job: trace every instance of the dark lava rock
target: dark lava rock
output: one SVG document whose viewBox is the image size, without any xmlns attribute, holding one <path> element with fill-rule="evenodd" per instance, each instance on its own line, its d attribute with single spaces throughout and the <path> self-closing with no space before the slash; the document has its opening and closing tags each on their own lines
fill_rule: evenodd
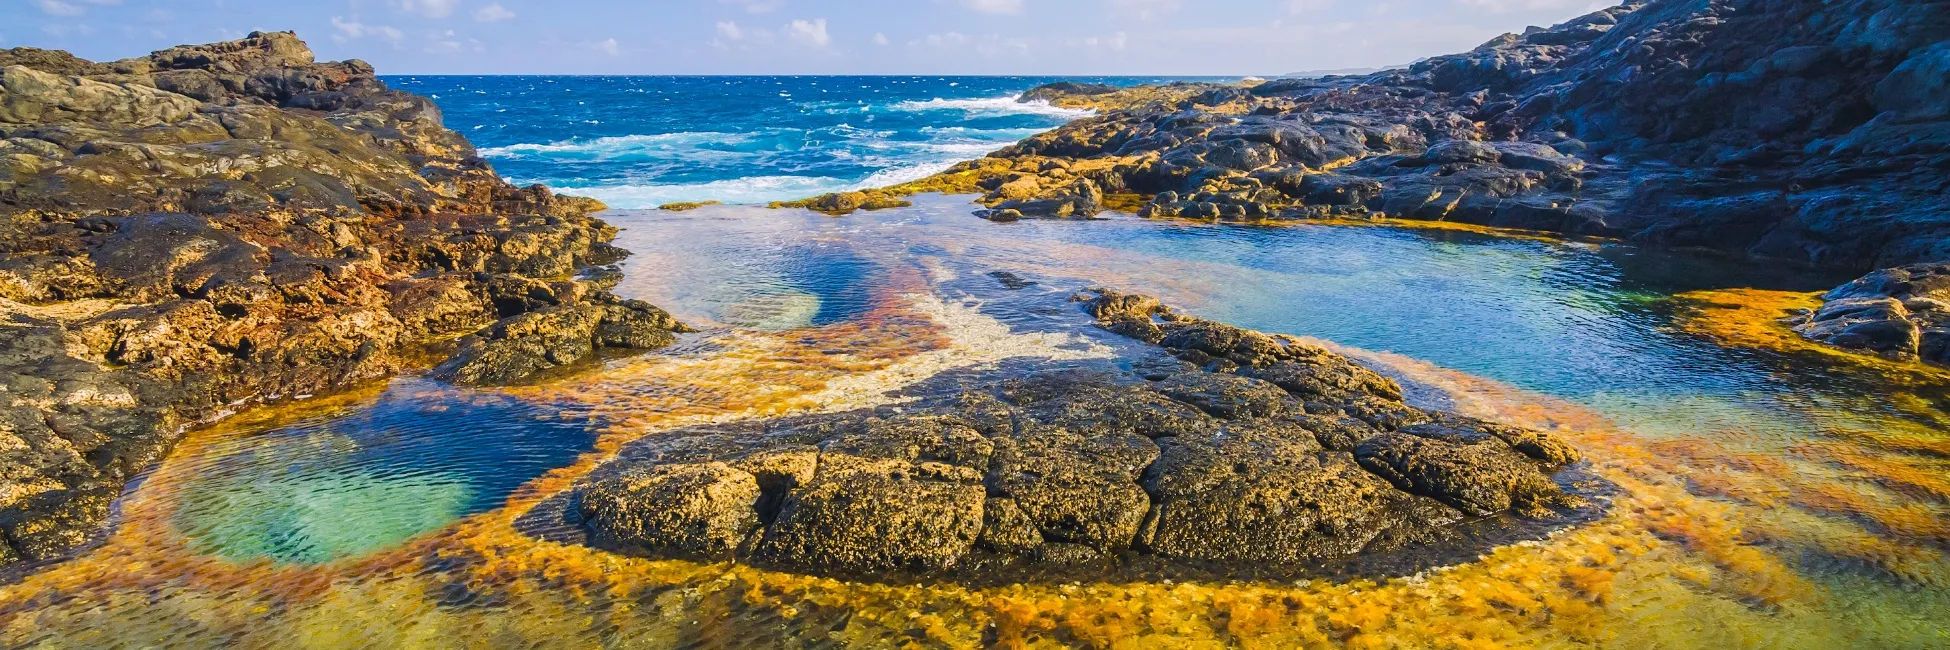
<svg viewBox="0 0 1950 650">
<path fill-rule="evenodd" d="M 1794 329 L 1808 338 L 1834 346 L 1868 352 L 1899 360 L 1916 360 L 1950 366 L 1950 263 L 1913 265 L 1876 271 L 1823 294 L 1824 304 L 1815 312 L 1796 319 Z"/>
<path fill-rule="evenodd" d="M 1103 192 L 1152 196 L 1140 216 L 1232 221 L 1409 218 L 1625 238 L 1653 244 L 1699 247 L 1857 270 L 1950 259 L 1950 19 L 1950 0 L 1655 0 L 1629 2 L 1548 27 L 1500 36 L 1472 50 L 1366 75 L 1276 80 L 1251 87 L 1185 83 L 1117 89 L 1064 82 L 1032 89 L 1023 98 L 1099 112 L 946 171 L 923 185 L 984 192 L 979 203 L 1017 208 L 1022 216 L 1087 217 L 1104 206 L 1082 199 L 1080 179 Z M 1863 345 L 1904 346 L 1908 332 L 1898 324 L 1867 326 L 1852 334 Z"/>
<path fill-rule="evenodd" d="M 290 33 L 257 33 L 238 41 L 167 49 L 144 57 L 100 64 L 32 47 L 0 51 L 0 351 L 0 386 L 10 398 L 0 409 L 0 562 L 53 559 L 98 533 L 123 485 L 164 454 L 185 426 L 222 416 L 240 405 L 327 393 L 425 365 L 427 347 L 470 334 L 446 376 L 469 383 L 514 382 L 594 354 L 598 348 L 648 349 L 666 345 L 683 326 L 652 306 L 609 295 L 625 252 L 609 244 L 617 229 L 590 215 L 601 203 L 505 183 L 461 135 L 445 128 L 430 99 L 387 88 L 364 62 L 317 63 L 306 46 Z"/>
<path fill-rule="evenodd" d="M 981 570 L 997 561 L 1095 571 L 1135 558 L 1249 565 L 1316 564 L 1448 539 L 1467 517 L 1504 513 L 1538 516 L 1579 503 L 1551 478 L 1578 456 L 1551 434 L 1417 409 L 1401 403 L 1399 386 L 1335 354 L 1295 341 L 1177 314 L 1154 299 L 1100 290 L 1082 305 L 1108 330 L 1136 321 L 1154 327 L 1163 352 L 1205 362 L 1206 370 L 1184 363 L 1154 379 L 1081 370 L 1038 370 L 1023 376 L 966 383 L 960 392 L 893 407 L 663 432 L 631 444 L 580 484 L 571 496 L 590 544 L 650 556 L 723 557 L 821 574 Z M 1397 412 L 1401 432 L 1388 432 L 1348 412 Z M 1285 372 L 1285 385 L 1244 376 L 1249 371 L 1297 364 L 1312 370 Z"/>
</svg>

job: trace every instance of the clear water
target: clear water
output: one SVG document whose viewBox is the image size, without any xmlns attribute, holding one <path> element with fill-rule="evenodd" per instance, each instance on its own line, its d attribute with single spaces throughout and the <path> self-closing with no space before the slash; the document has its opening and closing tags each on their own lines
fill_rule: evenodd
<svg viewBox="0 0 1950 650">
<path fill-rule="evenodd" d="M 544 183 L 560 191 L 595 197 L 617 208 L 648 208 L 669 202 L 716 200 L 731 203 L 758 203 L 799 198 L 837 190 L 888 185 L 920 178 L 1088 113 L 1014 101 L 1023 90 L 1060 79 L 1022 77 L 437 77 L 385 77 L 390 86 L 437 98 L 449 127 L 467 136 L 503 175 L 521 184 Z M 1163 78 L 1093 78 L 1086 81 L 1128 85 L 1169 81 Z"/>
<path fill-rule="evenodd" d="M 413 380 L 198 431 L 121 502 L 121 523 L 105 545 L 67 563 L 0 585 L 0 645 L 49 648 L 640 647 L 1317 647 L 1950 648 L 1950 415 L 1950 384 L 1939 374 L 1898 375 L 1766 349 L 1724 346 L 1684 330 L 1670 298 L 1706 288 L 1823 289 L 1845 278 L 1664 251 L 1437 230 L 1307 225 L 1260 228 L 1140 220 L 992 223 L 972 217 L 965 197 L 920 196 L 915 207 L 840 217 L 740 206 L 608 212 L 632 256 L 619 292 L 655 302 L 705 330 L 662 352 L 612 361 L 590 374 L 535 387 L 477 392 Z M 1075 336 L 1088 328 L 1066 298 L 1088 285 L 1151 293 L 1191 313 L 1270 331 L 1318 337 L 1416 386 L 1415 398 L 1482 416 L 1560 430 L 1620 492 L 1604 519 L 1437 572 L 1379 581 L 868 585 L 732 566 L 632 559 L 536 538 L 521 519 L 631 440 L 690 423 L 883 403 L 888 392 L 958 368 L 1088 354 Z M 1012 291 L 988 273 L 1009 271 L 1036 284 Z M 443 93 L 451 117 L 482 109 Z M 522 139 L 558 142 L 588 135 L 560 130 Z M 578 174 L 627 173 L 594 162 Z"/>
<path fill-rule="evenodd" d="M 242 562 L 264 559 L 288 563 L 313 564 L 366 554 L 441 528 L 466 515 L 497 508 L 520 485 L 589 451 L 596 437 L 590 421 L 561 418 L 557 407 L 490 394 L 466 393 L 422 380 L 402 379 L 368 403 L 332 411 L 213 446 L 190 477 L 173 522 L 193 551 Z"/>
</svg>

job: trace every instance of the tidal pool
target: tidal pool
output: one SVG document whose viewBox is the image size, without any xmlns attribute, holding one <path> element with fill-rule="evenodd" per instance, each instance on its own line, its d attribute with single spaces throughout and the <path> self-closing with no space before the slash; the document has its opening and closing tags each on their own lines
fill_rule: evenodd
<svg viewBox="0 0 1950 650">
<path fill-rule="evenodd" d="M 402 379 L 368 402 L 312 416 L 280 427 L 229 440 L 201 452 L 198 465 L 184 469 L 187 479 L 173 523 L 193 551 L 242 562 L 259 559 L 312 564 L 361 555 L 443 527 L 466 515 L 497 508 L 516 487 L 589 451 L 595 437 L 591 422 L 563 418 L 547 405 L 486 393 L 464 392 L 422 380 Z"/>
<path fill-rule="evenodd" d="M 1950 646 L 1950 434 L 1950 382 L 1933 370 L 1904 375 L 1760 346 L 1724 345 L 1702 334 L 1684 298 L 1726 289 L 1814 292 L 1847 278 L 1625 246 L 1451 230 L 1322 225 L 1245 227 L 1134 220 L 993 224 L 972 217 L 961 197 L 925 197 L 909 208 L 841 217 L 733 206 L 606 214 L 635 254 L 619 292 L 651 301 L 706 329 L 669 351 L 613 361 L 585 376 L 503 391 L 462 391 L 419 381 L 244 418 L 198 433 L 123 499 L 120 526 L 101 548 L 0 586 L 0 643 L 26 647 L 1254 647 L 1920 648 Z M 942 372 L 1023 358 L 1082 359 L 1099 355 L 1067 297 L 1088 285 L 1156 295 L 1192 314 L 1262 330 L 1319 338 L 1409 384 L 1414 401 L 1558 431 L 1586 451 L 1591 470 L 1620 489 L 1603 518 L 1472 561 L 1407 577 L 1286 582 L 1033 581 L 1014 585 L 884 584 L 808 577 L 740 566 L 628 558 L 548 541 L 517 522 L 633 439 L 689 424 L 874 404 Z"/>
</svg>

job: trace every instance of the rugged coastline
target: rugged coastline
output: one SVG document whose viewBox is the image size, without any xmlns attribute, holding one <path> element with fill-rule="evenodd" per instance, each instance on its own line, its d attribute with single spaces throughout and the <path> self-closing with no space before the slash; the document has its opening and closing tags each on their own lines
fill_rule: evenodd
<svg viewBox="0 0 1950 650">
<path fill-rule="evenodd" d="M 99 532 L 124 484 L 162 456 L 185 429 L 251 405 L 338 391 L 408 370 L 438 365 L 437 376 L 459 383 L 504 383 L 592 357 L 599 348 L 654 349 L 685 327 L 654 306 L 609 294 L 625 251 L 609 245 L 617 230 L 589 214 L 602 204 L 503 182 L 463 137 L 444 127 L 430 99 L 389 89 L 360 61 L 321 63 L 291 33 L 256 33 L 240 41 L 168 49 L 143 57 L 100 64 L 33 47 L 0 51 L 0 314 L 5 356 L 0 375 L 0 565 L 57 558 Z"/>
<path fill-rule="evenodd" d="M 1506 34 L 1473 50 L 1372 74 L 1233 85 L 1185 83 L 1132 89 L 1064 82 L 1035 88 L 1020 99 L 1100 112 L 918 182 L 781 204 L 836 214 L 903 205 L 901 197 L 921 192 L 974 193 L 988 219 L 1087 218 L 1112 208 L 1149 216 L 1238 222 L 1337 219 L 1437 221 L 1613 238 L 1657 246 L 1704 248 L 1797 264 L 1858 271 L 1944 261 L 1950 251 L 1950 88 L 1950 3 L 1859 0 L 1849 2 L 1659 0 L 1627 3 L 1549 27 Z M 1914 271 L 1889 270 L 1835 291 L 1829 304 L 1800 327 L 1813 339 L 1892 356 L 1942 362 L 1943 327 L 1933 303 L 1860 287 Z"/>
</svg>

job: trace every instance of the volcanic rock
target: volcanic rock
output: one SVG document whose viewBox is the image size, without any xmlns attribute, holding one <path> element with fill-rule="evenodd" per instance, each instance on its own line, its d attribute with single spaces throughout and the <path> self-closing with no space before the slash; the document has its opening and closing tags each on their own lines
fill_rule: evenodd
<svg viewBox="0 0 1950 650">
<path fill-rule="evenodd" d="M 957 393 L 894 407 L 682 429 L 638 440 L 579 484 L 571 494 L 589 542 L 614 551 L 658 557 L 719 556 L 817 574 L 956 571 L 1000 561 L 1056 566 L 1099 566 L 1129 557 L 1252 565 L 1317 564 L 1444 538 L 1465 519 L 1506 513 L 1539 516 L 1579 504 L 1551 476 L 1578 459 L 1574 449 L 1549 433 L 1418 410 L 1401 403 L 1399 386 L 1341 356 L 1302 342 L 1179 315 L 1154 299 L 1100 290 L 1082 305 L 1106 329 L 1129 330 L 1135 321 L 1154 325 L 1158 350 L 1183 359 L 1175 371 L 1147 378 L 1079 370 L 1049 370 L 976 382 Z M 1244 375 L 1268 367 L 1282 368 L 1283 385 Z M 1389 412 L 1371 403 L 1389 403 L 1401 417 L 1360 419 L 1349 413 Z"/>
<path fill-rule="evenodd" d="M 655 348 L 684 327 L 654 307 L 608 294 L 624 252 L 609 244 L 617 229 L 587 214 L 604 208 L 596 201 L 505 184 L 462 136 L 445 128 L 430 99 L 386 88 L 364 62 L 316 63 L 305 45 L 290 33 L 256 33 L 237 41 L 172 49 L 102 64 L 32 47 L 0 51 L 0 392 L 0 562 L 53 559 L 97 534 L 123 484 L 161 457 L 184 429 L 253 403 L 331 392 L 423 365 L 428 345 L 468 335 L 445 376 L 468 383 L 514 382 L 594 354 L 597 348 Z"/>
</svg>

